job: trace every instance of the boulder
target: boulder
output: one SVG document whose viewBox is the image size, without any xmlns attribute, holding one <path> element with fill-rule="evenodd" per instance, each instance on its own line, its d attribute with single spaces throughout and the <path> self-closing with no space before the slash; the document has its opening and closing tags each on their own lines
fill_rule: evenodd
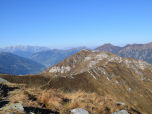
<svg viewBox="0 0 152 114">
<path fill-rule="evenodd" d="M 24 111 L 24 109 L 22 105 L 23 104 L 17 103 L 14 104 L 0 108 L 0 111 L 12 110 L 17 111 Z"/>
<path fill-rule="evenodd" d="M 90 114 L 87 110 L 80 108 L 76 108 L 69 111 L 73 112 L 71 113 L 74 114 Z"/>
</svg>

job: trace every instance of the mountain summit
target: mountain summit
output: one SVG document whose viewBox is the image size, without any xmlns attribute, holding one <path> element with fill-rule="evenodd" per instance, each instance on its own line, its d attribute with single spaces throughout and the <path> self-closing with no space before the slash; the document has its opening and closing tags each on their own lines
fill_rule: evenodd
<svg viewBox="0 0 152 114">
<path fill-rule="evenodd" d="M 118 46 L 113 46 L 112 44 L 108 43 L 109 44 L 105 44 L 96 48 L 95 50 L 103 51 L 104 50 L 114 54 L 118 53 L 122 48 Z"/>
</svg>

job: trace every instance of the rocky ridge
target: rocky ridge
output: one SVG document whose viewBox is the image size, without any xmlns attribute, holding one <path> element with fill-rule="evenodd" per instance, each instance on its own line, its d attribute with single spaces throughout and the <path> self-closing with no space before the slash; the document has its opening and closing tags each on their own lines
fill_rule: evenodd
<svg viewBox="0 0 152 114">
<path fill-rule="evenodd" d="M 41 75 L 45 75 L 49 77 L 53 77 L 57 79 L 58 80 L 69 80 L 69 82 L 67 81 L 68 85 L 72 85 L 70 84 L 75 82 L 71 80 L 77 80 L 78 77 L 81 77 L 84 82 L 82 82 L 87 84 L 88 83 L 83 80 L 87 80 L 92 86 L 86 85 L 90 88 L 90 92 L 92 87 L 94 87 L 95 91 L 100 94 L 100 93 L 105 94 L 111 94 L 116 97 L 132 106 L 136 109 L 142 112 L 147 111 L 145 112 L 151 113 L 151 105 L 150 101 L 152 100 L 151 94 L 152 96 L 152 83 L 151 85 L 152 77 L 151 75 L 152 71 L 152 65 L 148 63 L 145 61 L 140 60 L 136 60 L 132 58 L 123 58 L 105 51 L 100 52 L 96 52 L 89 50 L 85 49 L 71 56 L 57 64 L 49 68 L 42 72 L 41 71 Z M 74 83 L 78 86 L 80 84 Z M 60 85 L 64 85 L 66 84 L 62 84 Z"/>
</svg>

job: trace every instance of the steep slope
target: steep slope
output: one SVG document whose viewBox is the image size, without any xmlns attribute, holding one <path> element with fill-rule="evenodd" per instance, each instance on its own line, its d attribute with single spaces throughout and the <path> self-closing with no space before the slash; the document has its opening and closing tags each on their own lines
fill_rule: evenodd
<svg viewBox="0 0 152 114">
<path fill-rule="evenodd" d="M 0 55 L 0 72 L 2 73 L 13 74 L 17 75 L 32 74 L 37 74 L 44 70 L 45 68 L 44 66 L 38 63 L 33 61 L 19 56 L 9 53 L 5 52 L 1 52 Z"/>
<path fill-rule="evenodd" d="M 73 89 L 79 90 L 79 89 L 90 92 L 95 92 L 102 95 L 106 95 L 109 94 L 116 97 L 118 99 L 128 104 L 137 110 L 141 112 L 150 114 L 152 109 L 151 107 L 152 105 L 152 82 L 151 84 L 152 78 L 152 65 L 144 61 L 132 59 L 133 58 L 122 58 L 118 56 L 105 51 L 101 52 L 93 52 L 89 50 L 83 50 L 71 56 L 57 64 L 52 67 L 49 68 L 42 72 L 41 71 L 41 75 L 45 75 L 48 77 L 53 77 L 53 79 L 43 88 L 62 88 L 65 90 L 69 91 Z"/>
<path fill-rule="evenodd" d="M 103 51 L 104 50 L 114 54 L 117 54 L 122 48 L 118 46 L 113 46 L 112 44 L 108 43 L 109 44 L 105 44 L 96 48 L 95 50 Z"/>
<path fill-rule="evenodd" d="M 51 50 L 47 50 L 40 52 L 35 53 L 29 56 L 28 58 L 37 62 L 43 65 L 47 68 L 48 68 L 54 65 L 70 56 L 73 55 L 73 54 L 78 52 L 83 49 L 86 49 L 86 47 L 81 47 L 79 48 L 75 48 L 67 50 L 56 50 L 58 49 Z"/>
</svg>

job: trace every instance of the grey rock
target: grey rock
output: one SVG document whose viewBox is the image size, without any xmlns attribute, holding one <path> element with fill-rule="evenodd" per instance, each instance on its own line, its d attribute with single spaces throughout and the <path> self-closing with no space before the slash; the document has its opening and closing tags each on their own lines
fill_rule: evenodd
<svg viewBox="0 0 152 114">
<path fill-rule="evenodd" d="M 72 113 L 73 114 L 91 114 L 86 110 L 81 108 L 78 108 L 70 110 Z"/>
<path fill-rule="evenodd" d="M 6 80 L 2 78 L 0 78 L 0 83 L 11 83 Z"/>
<path fill-rule="evenodd" d="M 24 111 L 24 109 L 22 105 L 23 104 L 17 103 L 15 104 L 14 104 L 0 108 L 0 110 L 4 111 L 9 110 L 22 111 Z"/>
<path fill-rule="evenodd" d="M 125 110 L 121 110 L 113 113 L 111 114 L 130 114 Z"/>
<path fill-rule="evenodd" d="M 115 103 L 122 105 L 127 105 L 125 103 L 121 102 L 119 102 L 115 101 Z"/>
</svg>

